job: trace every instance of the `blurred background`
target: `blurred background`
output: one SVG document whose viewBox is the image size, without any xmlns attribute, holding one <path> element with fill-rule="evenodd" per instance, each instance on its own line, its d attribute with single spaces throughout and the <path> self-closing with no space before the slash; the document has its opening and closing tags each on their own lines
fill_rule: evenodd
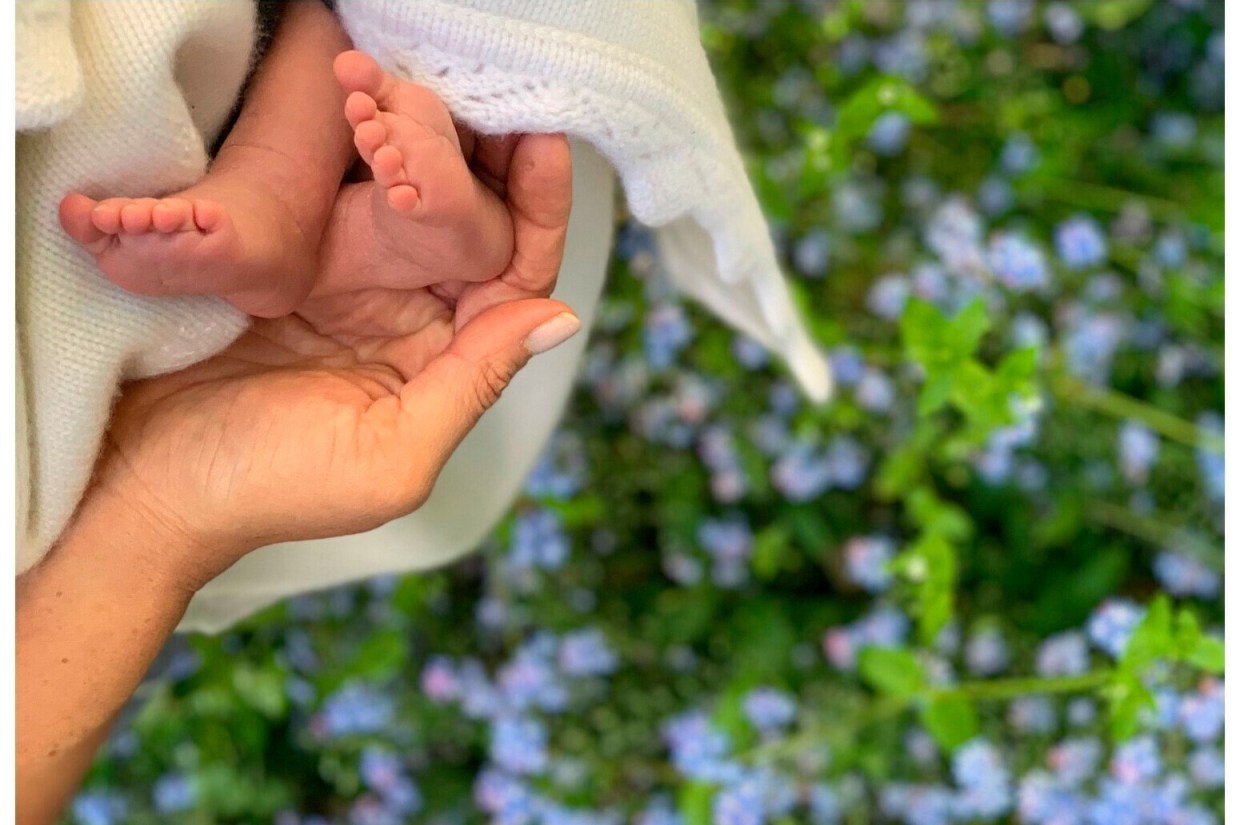
<svg viewBox="0 0 1240 825">
<path fill-rule="evenodd" d="M 1223 0 L 711 0 L 700 5 L 703 36 L 799 303 L 834 367 L 839 390 L 831 406 L 810 407 L 760 348 L 678 298 L 666 283 L 649 233 L 628 221 L 619 228 L 611 282 L 568 415 L 516 507 L 479 553 L 439 573 L 377 580 L 279 604 L 220 637 L 180 637 L 167 649 L 65 818 L 81 824 L 142 823 L 681 825 L 1031 823 L 1035 825 L 1203 825 L 1222 821 Z"/>
</svg>

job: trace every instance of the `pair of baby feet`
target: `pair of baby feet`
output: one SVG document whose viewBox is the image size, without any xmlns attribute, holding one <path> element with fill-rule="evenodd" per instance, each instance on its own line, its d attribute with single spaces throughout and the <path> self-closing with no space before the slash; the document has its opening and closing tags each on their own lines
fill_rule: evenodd
<svg viewBox="0 0 1240 825">
<path fill-rule="evenodd" d="M 275 199 L 254 183 L 264 174 L 260 163 L 254 168 L 210 173 L 187 190 L 165 197 L 93 199 L 75 192 L 62 199 L 58 216 L 65 232 L 94 256 L 101 271 L 113 282 L 140 294 L 220 294 L 250 314 L 275 315 L 292 310 L 313 286 L 321 260 L 315 251 L 322 238 L 307 238 L 305 228 L 284 208 L 296 191 Z M 367 247 L 351 259 L 381 269 L 386 264 L 424 269 L 423 279 L 482 281 L 497 276 L 512 257 L 512 226 L 503 202 L 472 173 L 448 110 L 433 92 L 385 73 L 373 59 L 358 51 L 341 53 L 333 64 L 337 80 L 348 95 L 344 113 L 353 133 L 354 147 L 373 175 L 372 191 L 364 198 L 349 198 L 367 211 L 349 222 L 335 214 L 328 220 L 369 224 L 365 236 L 345 240 Z"/>
</svg>

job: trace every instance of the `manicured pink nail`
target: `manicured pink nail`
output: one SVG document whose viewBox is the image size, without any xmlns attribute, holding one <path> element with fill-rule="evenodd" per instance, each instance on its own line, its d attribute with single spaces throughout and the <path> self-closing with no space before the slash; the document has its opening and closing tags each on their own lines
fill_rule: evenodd
<svg viewBox="0 0 1240 825">
<path fill-rule="evenodd" d="M 581 324 L 577 316 L 569 312 L 562 312 L 542 324 L 530 333 L 524 341 L 525 346 L 530 353 L 536 355 L 547 351 L 557 346 L 570 338 L 580 329 Z"/>
</svg>

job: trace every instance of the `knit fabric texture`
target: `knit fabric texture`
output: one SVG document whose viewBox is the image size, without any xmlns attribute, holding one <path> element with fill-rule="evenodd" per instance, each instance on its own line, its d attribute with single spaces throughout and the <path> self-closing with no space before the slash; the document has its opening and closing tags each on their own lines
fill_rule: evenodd
<svg viewBox="0 0 1240 825">
<path fill-rule="evenodd" d="M 87 484 L 120 381 L 175 370 L 218 352 L 246 327 L 246 316 L 214 298 L 149 299 L 124 292 L 100 276 L 91 257 L 62 233 L 57 220 L 58 200 L 73 189 L 94 197 L 162 194 L 183 188 L 204 175 L 208 159 L 205 146 L 231 110 L 250 63 L 255 13 L 252 4 L 211 0 L 111 0 L 96 2 L 17 0 L 16 288 L 19 386 L 17 465 L 26 472 L 18 480 L 17 571 L 21 573 L 41 558 L 65 526 Z"/>
</svg>

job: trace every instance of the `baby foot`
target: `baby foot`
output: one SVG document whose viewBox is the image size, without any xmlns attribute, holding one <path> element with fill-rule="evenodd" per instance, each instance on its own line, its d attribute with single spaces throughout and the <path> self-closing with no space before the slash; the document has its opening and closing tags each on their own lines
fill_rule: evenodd
<svg viewBox="0 0 1240 825">
<path fill-rule="evenodd" d="M 445 104 L 430 90 L 387 74 L 371 57 L 355 50 L 338 55 L 334 68 L 339 83 L 348 94 L 345 111 L 359 155 L 372 171 L 376 186 L 372 214 L 381 250 L 439 280 L 483 281 L 497 276 L 510 261 L 513 247 L 511 218 L 499 197 L 473 174 L 464 155 L 458 134 Z"/>
<path fill-rule="evenodd" d="M 180 195 L 164 198 L 111 198 L 99 201 L 73 192 L 60 203 L 59 219 L 67 234 L 94 256 L 99 269 L 113 282 L 125 289 L 143 295 L 220 294 L 242 310 L 259 315 L 282 315 L 305 296 L 277 295 L 281 288 L 256 288 L 256 284 L 278 284 L 284 267 L 273 270 L 276 261 L 288 262 L 280 247 L 285 246 L 269 212 L 243 195 L 230 211 L 221 201 L 194 196 L 195 186 Z M 243 217 L 247 231 L 238 228 Z"/>
</svg>

